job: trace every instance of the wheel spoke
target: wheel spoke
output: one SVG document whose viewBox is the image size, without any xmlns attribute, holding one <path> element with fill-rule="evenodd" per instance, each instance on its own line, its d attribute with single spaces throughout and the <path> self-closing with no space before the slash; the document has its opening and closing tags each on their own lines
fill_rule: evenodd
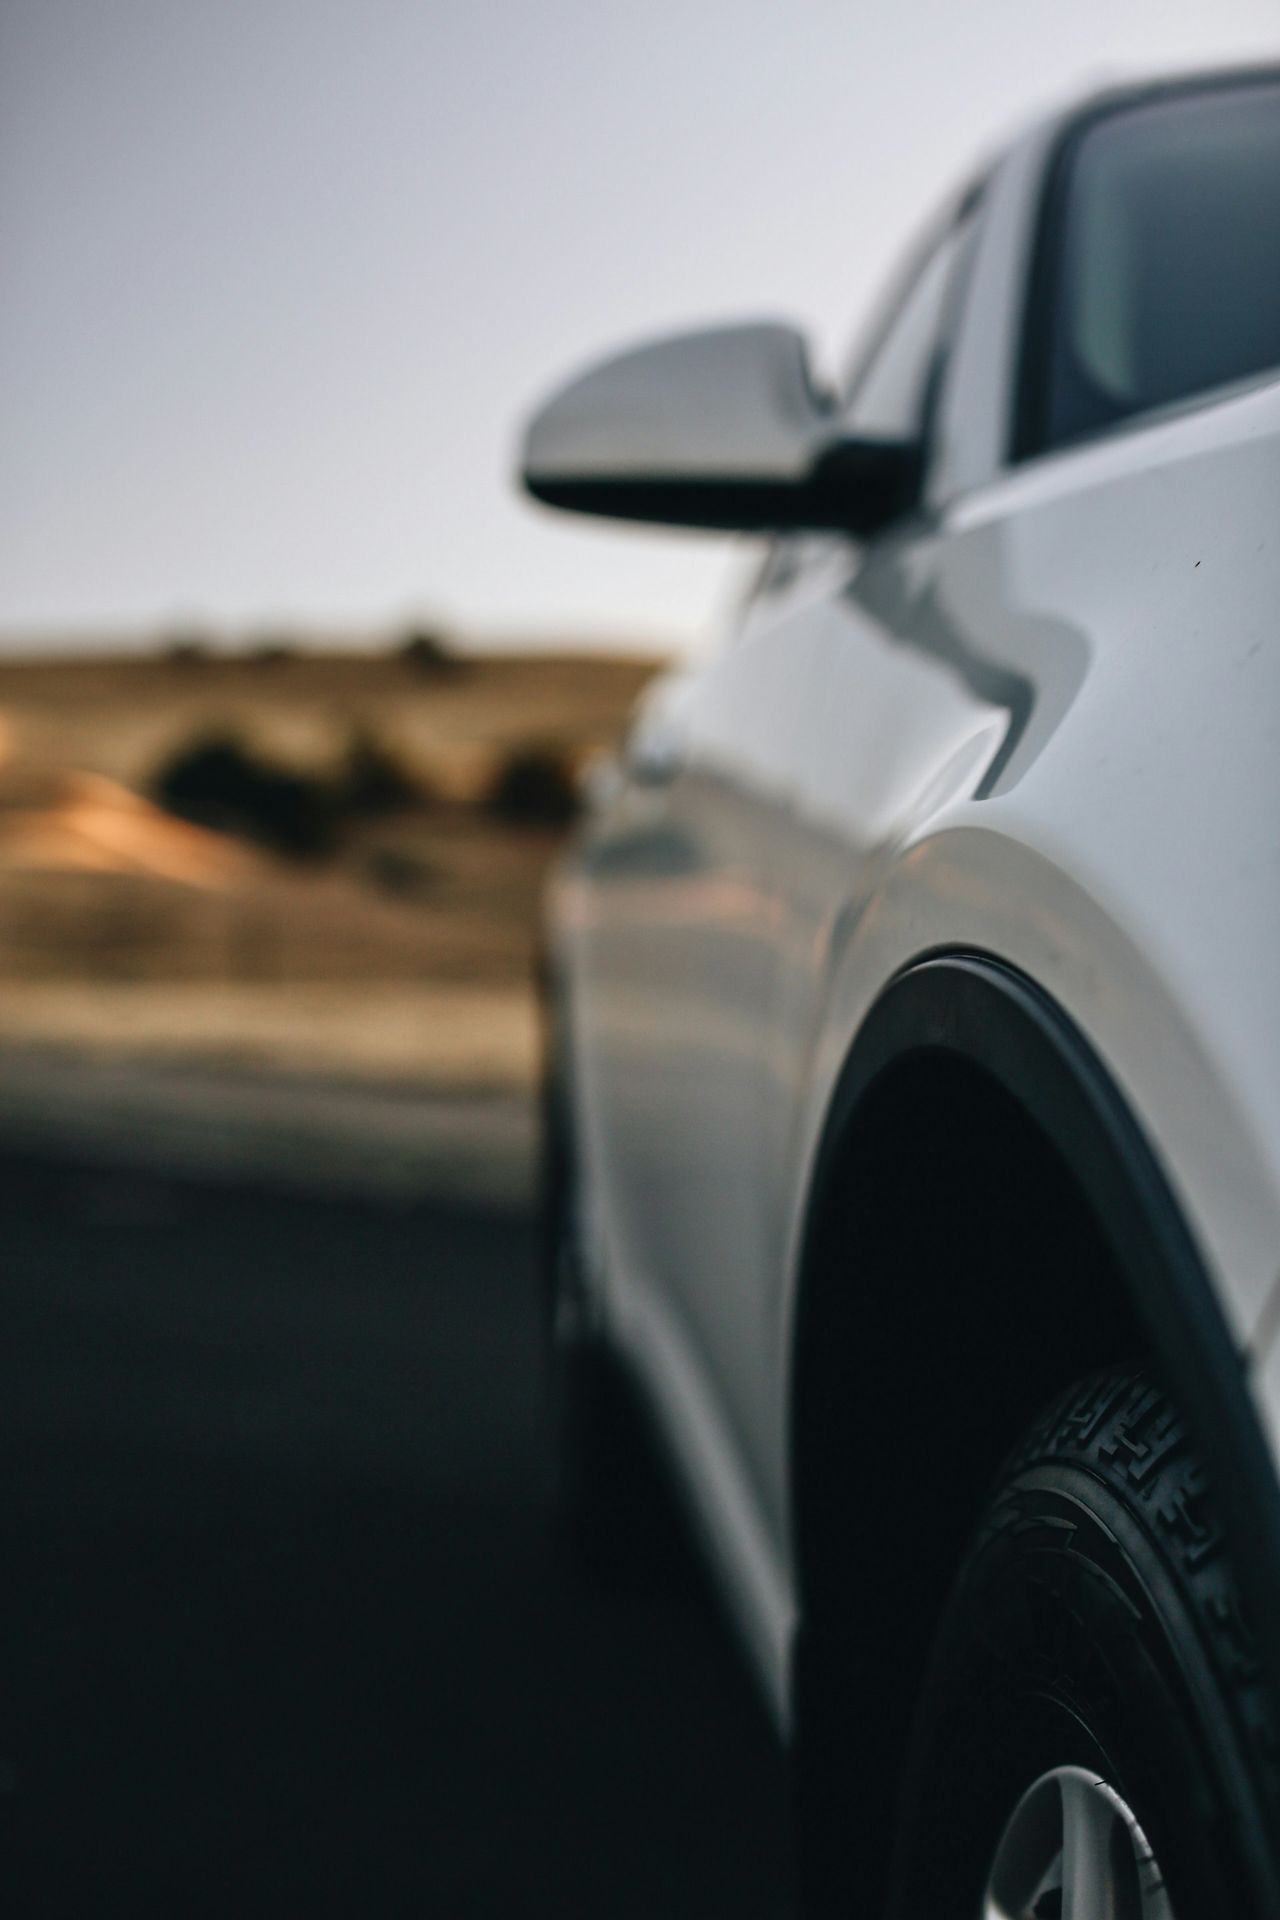
<svg viewBox="0 0 1280 1920">
<path fill-rule="evenodd" d="M 1094 1773 L 1066 1765 L 1042 1776 L 1022 1797 L 1007 1824 L 991 1868 L 982 1920 L 1094 1920 L 1175 1920 L 1159 1867 L 1137 1819 L 1117 1792 Z"/>
<path fill-rule="evenodd" d="M 1117 1888 L 1114 1867 L 1114 1830 L 1120 1816 L 1093 1779 L 1075 1769 L 1064 1769 L 1059 1780 L 1062 1805 L 1063 1839 L 1062 1864 L 1062 1920 L 1122 1920 L 1117 1911 Z"/>
</svg>

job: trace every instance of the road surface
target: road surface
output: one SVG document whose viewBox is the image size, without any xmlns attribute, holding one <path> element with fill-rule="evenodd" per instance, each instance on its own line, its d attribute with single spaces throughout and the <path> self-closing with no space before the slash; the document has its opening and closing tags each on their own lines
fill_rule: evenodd
<svg viewBox="0 0 1280 1920">
<path fill-rule="evenodd" d="M 707 1592 L 689 1575 L 628 1598 L 576 1587 L 554 1553 L 546 1524 L 530 1249 L 520 1215 L 254 1194 L 242 1185 L 192 1186 L 123 1169 L 93 1173 L 11 1151 L 0 1160 L 4 1233 L 0 1383 L 5 1465 L 0 1490 L 4 1616 L 0 1671 L 0 1911 L 17 1916 L 443 1916 L 581 1915 L 613 1920 L 785 1914 L 782 1764 Z"/>
</svg>

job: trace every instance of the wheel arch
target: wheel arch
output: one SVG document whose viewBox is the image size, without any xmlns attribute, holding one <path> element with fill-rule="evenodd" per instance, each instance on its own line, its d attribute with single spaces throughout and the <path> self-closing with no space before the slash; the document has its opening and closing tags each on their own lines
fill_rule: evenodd
<svg viewBox="0 0 1280 1920">
<path fill-rule="evenodd" d="M 1207 1271 L 1155 1154 L 1107 1071 L 1069 1018 L 1027 978 L 986 955 L 950 952 L 923 959 L 893 979 L 862 1024 L 835 1089 L 811 1184 L 793 1327 L 788 1436 L 799 1617 L 792 1684 L 803 1857 L 825 1882 L 840 1871 L 839 1803 L 855 1777 L 862 1806 L 880 1813 L 863 1822 L 857 1884 L 867 1892 L 866 1831 L 891 1833 L 897 1774 L 934 1626 L 966 1537 L 1003 1459 L 1052 1396 L 1095 1367 L 1149 1353 L 1196 1432 L 1273 1679 L 1280 1673 L 1280 1511 L 1274 1467 L 1231 1335 Z"/>
</svg>

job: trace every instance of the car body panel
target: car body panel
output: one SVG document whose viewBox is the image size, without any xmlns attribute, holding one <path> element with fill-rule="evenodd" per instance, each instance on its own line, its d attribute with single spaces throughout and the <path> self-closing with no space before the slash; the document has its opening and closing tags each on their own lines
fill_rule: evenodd
<svg viewBox="0 0 1280 1920">
<path fill-rule="evenodd" d="M 920 513 L 868 544 L 832 537 L 790 542 L 714 660 L 655 694 L 636 729 L 633 776 L 589 823 L 551 898 L 549 935 L 564 985 L 592 1259 L 611 1329 L 648 1381 L 768 1695 L 785 1722 L 796 1603 L 787 1455 L 791 1344 L 809 1192 L 836 1086 L 859 1030 L 885 987 L 922 956 L 957 949 L 988 955 L 1031 979 L 1084 1036 L 1139 1125 L 1178 1203 L 1241 1355 L 1256 1347 L 1251 1390 L 1280 1460 L 1280 1046 L 1272 958 L 1280 949 L 1280 382 L 1260 380 L 1016 467 L 1006 466 L 1023 295 L 1043 172 L 1061 123 L 1035 128 L 993 172 L 970 288 L 940 406 L 938 444 Z M 659 778 L 643 774 L 646 738 L 667 730 Z"/>
</svg>

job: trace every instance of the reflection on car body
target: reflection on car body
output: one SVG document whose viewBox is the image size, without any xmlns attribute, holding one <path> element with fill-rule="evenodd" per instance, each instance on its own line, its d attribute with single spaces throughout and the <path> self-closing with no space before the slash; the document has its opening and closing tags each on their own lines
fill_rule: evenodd
<svg viewBox="0 0 1280 1920">
<path fill-rule="evenodd" d="M 550 402 L 527 431 L 523 478 L 539 499 L 579 511 L 772 535 L 776 554 L 716 655 L 642 710 L 622 774 L 588 820 L 547 904 L 549 1276 L 568 1510 L 582 1540 L 627 1537 L 621 1436 L 637 1389 L 670 1454 L 761 1682 L 795 1750 L 801 1881 L 814 1910 L 991 1915 L 1280 1912 L 1280 1808 L 1274 1685 L 1280 1661 L 1280 1033 L 1273 970 L 1280 939 L 1280 649 L 1280 74 L 1262 69 L 1118 91 L 1033 127 L 934 224 L 837 398 L 817 390 L 798 334 L 764 323 L 660 342 L 598 366 Z"/>
</svg>

